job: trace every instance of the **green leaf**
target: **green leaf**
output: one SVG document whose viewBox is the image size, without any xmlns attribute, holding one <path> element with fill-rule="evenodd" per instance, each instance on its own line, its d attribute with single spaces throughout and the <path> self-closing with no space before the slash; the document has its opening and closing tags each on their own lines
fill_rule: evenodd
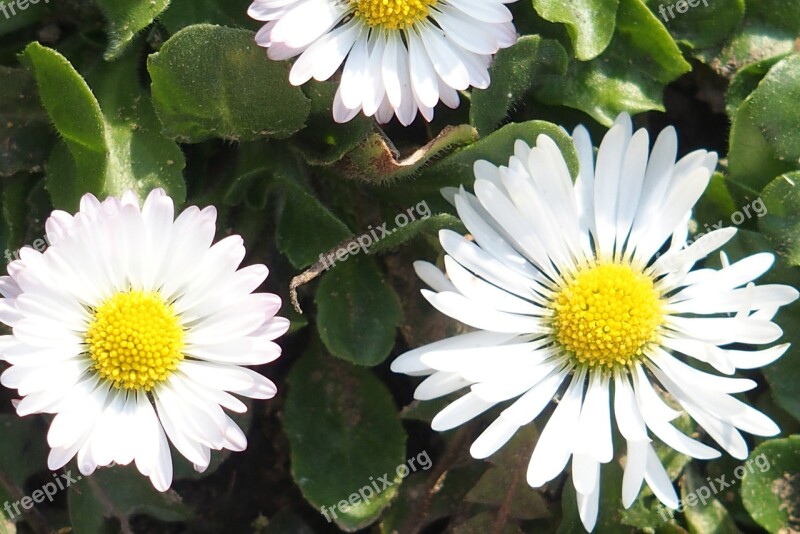
<svg viewBox="0 0 800 534">
<path fill-rule="evenodd" d="M 151 55 L 148 60 L 148 67 L 152 80 L 152 93 L 156 109 L 167 134 L 182 141 L 195 143 L 216 137 L 224 139 L 241 141 L 267 137 L 287 137 L 304 127 L 310 111 L 310 102 L 299 88 L 290 86 L 288 79 L 289 63 L 269 60 L 264 52 L 254 43 L 254 35 L 251 31 L 208 25 L 195 25 L 180 31 L 167 41 L 158 53 Z"/>
<path fill-rule="evenodd" d="M 37 43 L 32 43 L 25 49 L 23 57 L 29 64 L 35 76 L 41 101 L 58 133 L 75 159 L 78 172 L 90 175 L 86 178 L 97 188 L 100 184 L 102 164 L 107 149 L 106 140 L 105 122 L 98 103 L 85 81 L 72 66 L 67 59 L 54 50 L 44 47 Z"/>
<path fill-rule="evenodd" d="M 404 464 L 405 442 L 406 438 L 390 393 L 369 371 L 327 356 L 316 339 L 304 356 L 295 364 L 288 377 L 289 390 L 285 410 L 285 427 L 290 441 L 292 474 L 307 501 L 319 510 L 326 506 L 328 517 L 344 530 L 351 532 L 372 524 L 396 495 L 402 478 L 397 473 L 398 466 Z M 338 506 L 352 497 L 352 505 Z M 374 491 L 373 480 L 380 490 Z"/>
<path fill-rule="evenodd" d="M 731 196 L 726 179 L 721 172 L 715 172 L 712 176 L 708 186 L 693 210 L 693 217 L 697 225 L 696 230 L 692 229 L 692 233 L 706 233 L 721 226 L 727 226 L 732 214 L 738 210 Z"/>
<path fill-rule="evenodd" d="M 52 142 L 52 136 L 47 117 L 38 99 L 35 81 L 29 70 L 20 68 L 16 69 L 0 66 L 0 77 L 3 81 L 0 91 L 0 176 L 10 176 L 21 171 L 34 172 L 41 172 Z"/>
<path fill-rule="evenodd" d="M 743 20 L 745 9 L 745 0 L 691 0 L 694 6 L 687 2 L 686 12 L 682 13 L 675 7 L 679 0 L 645 0 L 649 8 L 665 25 L 673 36 L 680 42 L 689 46 L 694 49 L 705 49 L 723 44 L 733 33 Z"/>
<path fill-rule="evenodd" d="M 313 196 L 299 186 L 286 183 L 285 203 L 277 224 L 276 233 L 276 243 L 278 248 L 296 268 L 304 268 L 320 260 L 323 254 L 353 234 L 347 226 Z"/>
<path fill-rule="evenodd" d="M 491 68 L 491 76 L 492 82 L 488 89 L 483 90 L 473 89 L 470 110 L 470 122 L 478 131 L 482 137 L 491 133 L 499 123 L 505 119 L 510 109 L 514 107 L 536 83 L 543 74 L 553 74 L 562 75 L 566 72 L 568 61 L 567 53 L 557 40 L 543 39 L 539 36 L 529 35 L 522 37 L 511 47 L 498 52 Z"/>
<path fill-rule="evenodd" d="M 790 54 L 782 54 L 751 64 L 737 71 L 731 80 L 726 96 L 726 112 L 732 121 L 737 111 L 746 98 L 755 90 L 771 68 L 777 63 L 786 58 Z"/>
<path fill-rule="evenodd" d="M 687 534 L 686 531 L 677 526 L 677 522 L 675 518 L 676 513 L 662 504 L 658 499 L 652 496 L 652 492 L 645 496 L 644 490 L 629 508 L 621 511 L 621 521 L 624 525 L 636 527 L 642 531 L 647 532 L 654 530 L 660 534 L 665 534 L 673 532 L 678 532 L 682 534 Z"/>
<path fill-rule="evenodd" d="M 396 329 L 402 323 L 403 315 L 399 300 L 395 292 L 385 281 L 373 260 L 360 253 L 358 247 L 352 247 L 352 252 L 342 248 L 337 251 L 337 256 L 326 261 L 330 271 L 325 274 L 318 287 L 315 298 L 318 310 L 317 325 L 322 340 L 333 355 L 359 365 L 374 366 L 384 361 L 394 345 Z"/>
<path fill-rule="evenodd" d="M 752 117 L 753 111 L 750 102 L 746 100 L 740 107 L 734 118 L 730 136 L 730 144 L 728 160 L 728 177 L 727 181 L 731 195 L 736 203 L 741 205 L 757 197 L 759 193 L 774 177 L 792 170 L 793 166 L 787 162 L 782 162 L 777 158 L 773 149 L 766 140 Z"/>
<path fill-rule="evenodd" d="M 184 154 L 178 145 L 163 135 L 151 101 L 138 83 L 136 71 L 140 55 L 135 48 L 130 53 L 94 73 L 90 80 L 106 120 L 109 149 L 105 188 L 107 193 L 118 194 L 129 188 L 139 191 L 140 197 L 156 187 L 164 188 L 179 205 L 185 198 L 185 185 L 182 172 L 185 166 Z"/>
<path fill-rule="evenodd" d="M 0 491 L 7 493 L 9 489 L 4 487 L 6 481 L 20 492 L 24 491 L 28 478 L 47 467 L 47 445 L 45 437 L 46 429 L 42 424 L 42 420 L 31 418 L 21 418 L 16 415 L 1 414 L 0 419 L 0 428 L 3 438 L 0 442 L 0 456 L 3 460 L 1 465 L 3 485 L 0 485 Z"/>
<path fill-rule="evenodd" d="M 765 216 L 759 219 L 759 228 L 770 241 L 778 252 L 792 265 L 800 265 L 800 188 L 798 184 L 800 180 L 800 171 L 796 171 L 781 176 L 770 182 L 761 194 L 761 199 L 767 212 Z"/>
<path fill-rule="evenodd" d="M 665 86 L 690 69 L 690 65 L 684 60 L 678 47 L 665 28 L 640 0 L 620 0 L 615 34 L 610 44 L 600 56 L 588 62 L 572 61 L 565 76 L 545 76 L 542 85 L 536 92 L 539 99 L 548 104 L 569 106 L 586 112 L 602 124 L 610 126 L 616 116 L 624 110 L 632 114 L 653 110 L 663 110 L 662 95 Z"/>
<path fill-rule="evenodd" d="M 232 153 L 236 157 L 235 166 L 225 172 L 225 180 L 230 180 L 223 197 L 223 202 L 230 206 L 238 206 L 244 204 L 252 210 L 265 210 L 271 193 L 275 190 L 277 185 L 297 186 L 298 183 L 304 183 L 306 176 L 306 167 L 302 164 L 300 155 L 292 152 L 287 153 L 286 143 L 273 140 L 259 140 L 239 144 Z"/>
<path fill-rule="evenodd" d="M 95 0 L 108 20 L 109 44 L 104 57 L 109 60 L 118 58 L 139 32 L 151 24 L 156 17 L 169 5 L 169 0 L 126 0 L 121 2 L 117 0 Z"/>
<path fill-rule="evenodd" d="M 614 33 L 616 16 L 620 0 L 575 0 L 568 2 L 561 0 L 533 0 L 533 6 L 542 18 L 551 22 L 565 24 L 575 50 L 576 57 L 583 62 L 596 57 L 605 50 L 611 41 Z"/>
<path fill-rule="evenodd" d="M 169 7 L 162 14 L 158 20 L 169 32 L 173 34 L 190 25 L 207 23 L 233 27 L 245 27 L 249 24 L 260 24 L 247 17 L 246 8 L 247 3 L 235 2 L 228 0 L 171 0 Z"/>
<path fill-rule="evenodd" d="M 55 146 L 47 166 L 47 188 L 56 207 L 73 211 L 77 208 L 81 195 L 90 192 L 101 198 L 111 195 L 118 195 L 130 188 L 142 197 L 155 187 L 163 187 L 178 204 L 185 199 L 185 186 L 182 175 L 184 164 L 183 154 L 177 145 L 160 134 L 159 126 L 149 100 L 137 86 L 135 66 L 138 54 L 132 53 L 116 63 L 104 65 L 96 74 L 98 99 L 92 92 L 86 82 L 65 58 L 55 51 L 34 43 L 26 48 L 24 57 L 34 72 L 42 103 L 62 141 Z M 101 110 L 99 98 L 105 109 Z"/>
<path fill-rule="evenodd" d="M 14 177 L 4 180 L 2 194 L 2 203 L 3 219 L 5 223 L 5 240 L 6 250 L 5 261 L 8 262 L 18 257 L 18 249 L 24 245 L 26 238 L 30 239 L 33 229 L 38 218 L 42 217 L 42 210 L 32 209 L 31 200 L 36 200 L 36 194 L 42 192 L 42 180 L 33 179 L 28 175 L 19 175 Z M 48 245 L 44 239 L 38 237 L 28 244 L 40 251 Z"/>
<path fill-rule="evenodd" d="M 736 527 L 746 532 L 758 527 L 744 507 L 741 498 L 741 484 L 737 476 L 742 474 L 742 468 L 748 468 L 752 464 L 754 469 L 759 466 L 752 463 L 748 464 L 746 459 L 742 460 L 723 454 L 722 456 L 705 464 L 698 472 L 706 480 L 700 481 L 700 485 L 707 485 L 724 475 L 726 480 L 737 481 L 726 488 L 719 484 L 714 486 L 713 498 L 717 500 L 724 508 L 727 515 L 736 523 Z M 773 402 L 768 410 L 763 403 L 756 404 L 748 402 L 754 407 L 780 424 L 775 418 L 778 408 Z M 760 396 L 768 402 L 772 401 L 769 394 Z"/>
<path fill-rule="evenodd" d="M 800 436 L 795 435 L 785 439 L 773 439 L 762 444 L 752 451 L 749 461 L 754 462 L 757 468 L 747 470 L 742 481 L 742 499 L 747 510 L 758 523 L 771 533 L 779 533 L 795 531 L 800 528 Z"/>
<path fill-rule="evenodd" d="M 264 534 L 314 534 L 314 532 L 299 516 L 288 510 L 285 510 L 270 518 L 268 525 L 264 531 Z"/>
<path fill-rule="evenodd" d="M 779 62 L 769 70 L 753 92 L 744 101 L 737 111 L 733 121 L 730 139 L 729 162 L 730 178 L 742 186 L 745 191 L 757 192 L 764 188 L 774 177 L 798 167 L 800 160 L 800 133 L 797 128 L 800 118 L 800 110 L 794 103 L 800 96 L 800 54 L 795 54 Z"/>
<path fill-rule="evenodd" d="M 707 481 L 699 475 L 696 468 L 690 466 L 684 473 L 681 489 L 681 499 L 683 503 L 685 516 L 691 533 L 704 534 L 740 534 L 740 530 L 736 526 L 725 507 L 712 493 Z"/>
<path fill-rule="evenodd" d="M 438 477 L 436 472 L 418 472 L 408 477 L 401 487 L 399 496 L 381 517 L 380 534 L 390 534 L 425 531 L 422 527 L 444 517 L 450 516 L 464 504 L 466 495 L 477 482 L 485 470 L 485 464 L 474 461 L 469 461 L 451 468 Z M 423 507 L 425 511 L 424 517 L 420 517 Z"/>
<path fill-rule="evenodd" d="M 454 534 L 484 533 L 489 532 L 500 534 L 523 534 L 523 530 L 521 530 L 520 526 L 512 522 L 505 522 L 498 527 L 496 526 L 497 520 L 494 514 L 484 511 L 454 525 L 451 531 Z"/>
<path fill-rule="evenodd" d="M 23 10 L 18 9 L 18 4 L 6 1 L 6 14 L 0 20 L 0 36 L 4 36 L 35 24 L 49 13 L 56 2 L 50 3 L 51 0 L 40 0 L 35 4 L 28 1 L 27 8 Z"/>
<path fill-rule="evenodd" d="M 721 75 L 730 77 L 739 69 L 771 57 L 792 52 L 795 48 L 795 42 L 800 32 L 800 4 L 793 0 L 746 0 L 744 20 L 736 32 L 723 46 L 710 49 L 699 54 L 702 59 Z"/>
<path fill-rule="evenodd" d="M 750 105 L 752 118 L 763 134 L 778 159 L 796 164 L 800 161 L 800 133 L 797 128 L 800 123 L 800 110 L 795 103 L 800 99 L 800 54 L 794 54 L 779 62 L 769 70 L 757 88 L 747 99 Z"/>
<path fill-rule="evenodd" d="M 140 474 L 132 465 L 124 467 L 101 468 L 89 477 L 76 476 L 76 482 L 69 487 L 68 502 L 72 529 L 77 534 L 97 534 L 103 532 L 115 531 L 111 519 L 119 521 L 120 525 L 117 531 L 132 532 L 129 519 L 136 514 L 146 514 L 163 521 L 185 521 L 191 518 L 192 514 L 181 501 L 179 496 L 172 490 L 160 493 L 153 489 L 148 479 Z"/>
</svg>

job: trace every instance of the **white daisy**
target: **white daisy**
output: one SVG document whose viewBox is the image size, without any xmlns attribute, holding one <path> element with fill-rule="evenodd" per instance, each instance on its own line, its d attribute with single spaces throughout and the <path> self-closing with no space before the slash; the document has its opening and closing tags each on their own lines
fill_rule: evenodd
<svg viewBox="0 0 800 534">
<path fill-rule="evenodd" d="M 423 290 L 424 297 L 440 311 L 478 330 L 409 351 L 392 362 L 392 370 L 416 376 L 430 375 L 416 388 L 415 397 L 426 401 L 469 387 L 469 391 L 436 415 L 431 426 L 440 432 L 460 425 L 496 405 L 514 399 L 470 447 L 473 457 L 486 458 L 506 443 L 521 426 L 532 423 L 564 385 L 565 391 L 536 444 L 527 472 L 527 483 L 538 488 L 560 474 L 572 457 L 572 473 L 580 516 L 587 530 L 593 530 L 598 510 L 600 464 L 613 460 L 611 402 L 619 430 L 628 444 L 621 499 L 627 508 L 634 502 L 644 480 L 666 506 L 677 508 L 678 497 L 651 444 L 652 435 L 681 453 L 700 459 L 717 458 L 719 451 L 681 433 L 670 422 L 685 411 L 725 450 L 737 459 L 747 458 L 748 447 L 738 430 L 767 437 L 780 431 L 770 419 L 730 394 L 754 388 L 753 380 L 717 376 L 691 367 L 692 358 L 709 364 L 724 374 L 766 365 L 784 354 L 789 344 L 758 350 L 724 348 L 732 343 L 763 344 L 777 340 L 783 332 L 771 320 L 778 308 L 797 299 L 798 291 L 788 286 L 751 284 L 774 262 L 771 254 L 756 254 L 718 269 L 692 267 L 735 235 L 735 228 L 719 229 L 687 244 L 687 226 L 692 208 L 707 186 L 718 157 L 701 149 L 676 161 L 677 139 L 674 128 L 663 130 L 648 156 L 649 139 L 645 129 L 633 133 L 630 118 L 622 114 L 602 141 L 595 163 L 591 140 L 583 126 L 574 130 L 573 141 L 580 158 L 580 174 L 573 185 L 564 159 L 553 139 L 541 135 L 533 149 L 519 140 L 506 168 L 481 161 L 475 164 L 474 196 L 463 189 L 446 191 L 472 238 L 447 230 L 440 232 L 446 275 L 430 263 L 416 262 L 417 275 L 434 290 Z"/>
<path fill-rule="evenodd" d="M 459 105 L 458 91 L 473 87 L 484 89 L 490 84 L 488 68 L 492 54 L 516 42 L 516 31 L 512 23 L 512 14 L 505 5 L 516 0 L 254 0 L 248 12 L 251 17 L 268 23 L 256 34 L 256 43 L 267 48 L 270 59 L 283 60 L 300 56 L 291 69 L 290 83 L 301 86 L 312 78 L 320 81 L 328 79 L 345 63 L 333 107 L 334 119 L 339 122 L 349 121 L 360 111 L 382 123 L 389 122 L 395 113 L 403 125 L 411 124 L 419 111 L 428 122 L 433 119 L 433 109 L 440 100 L 453 109 Z"/>
<path fill-rule="evenodd" d="M 0 377 L 3 385 L 19 391 L 16 411 L 21 416 L 37 413 L 55 414 L 47 436 L 50 447 L 48 468 L 59 469 L 76 455 L 80 472 L 88 476 L 99 466 L 135 463 L 139 471 L 150 478 L 156 489 L 164 492 L 172 482 L 172 465 L 168 440 L 201 472 L 209 465 L 211 449 L 245 450 L 247 437 L 222 408 L 237 412 L 246 412 L 246 405 L 229 393 L 265 400 L 277 393 L 272 381 L 241 365 L 260 365 L 277 359 L 282 349 L 272 341 L 287 331 L 290 322 L 275 315 L 282 301 L 276 295 L 252 292 L 263 283 L 269 271 L 262 264 L 237 269 L 245 254 L 242 238 L 233 234 L 212 245 L 216 228 L 216 209 L 188 207 L 174 220 L 173 200 L 158 188 L 149 195 L 142 207 L 132 192 L 100 202 L 90 194 L 83 196 L 77 215 L 55 210 L 45 223 L 49 247 L 42 253 L 26 246 L 20 252 L 20 259 L 8 265 L 9 276 L 0 277 L 0 321 L 11 327 L 14 334 L 0 337 L 0 357 L 12 365 Z"/>
</svg>

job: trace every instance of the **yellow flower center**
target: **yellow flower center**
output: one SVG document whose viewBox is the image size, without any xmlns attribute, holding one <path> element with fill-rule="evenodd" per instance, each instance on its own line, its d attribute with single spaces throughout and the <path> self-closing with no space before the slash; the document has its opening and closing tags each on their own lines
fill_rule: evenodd
<svg viewBox="0 0 800 534">
<path fill-rule="evenodd" d="M 155 385 L 166 380 L 183 358 L 183 331 L 173 310 L 158 293 L 132 290 L 115 294 L 96 308 L 85 337 L 96 372 L 104 379 L 112 382 L 114 387 L 130 390 L 150 391 Z"/>
<path fill-rule="evenodd" d="M 663 320 L 662 302 L 651 278 L 625 264 L 606 263 L 596 265 L 581 272 L 563 286 L 554 298 L 552 304 L 554 315 L 552 324 L 556 341 L 581 364 L 590 366 L 603 365 L 610 367 L 629 364 L 641 357 L 646 346 L 657 338 L 657 331 Z"/>
<path fill-rule="evenodd" d="M 378 26 L 394 30 L 406 28 L 428 17 L 430 6 L 435 5 L 438 0 L 349 0 L 355 8 L 355 14 L 364 20 L 366 24 L 372 27 Z"/>
</svg>

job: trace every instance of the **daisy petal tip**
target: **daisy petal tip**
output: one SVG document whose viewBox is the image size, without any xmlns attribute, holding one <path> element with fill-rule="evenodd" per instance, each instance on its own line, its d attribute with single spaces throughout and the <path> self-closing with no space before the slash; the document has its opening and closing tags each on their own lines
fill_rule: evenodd
<svg viewBox="0 0 800 534">
<path fill-rule="evenodd" d="M 158 492 L 163 493 L 167 492 L 170 489 L 172 480 L 171 477 L 168 479 L 163 477 L 161 473 L 148 475 L 153 486 Z"/>
<path fill-rule="evenodd" d="M 204 473 L 208 468 L 208 464 L 203 465 L 201 464 L 193 464 L 193 469 L 198 473 Z"/>
</svg>

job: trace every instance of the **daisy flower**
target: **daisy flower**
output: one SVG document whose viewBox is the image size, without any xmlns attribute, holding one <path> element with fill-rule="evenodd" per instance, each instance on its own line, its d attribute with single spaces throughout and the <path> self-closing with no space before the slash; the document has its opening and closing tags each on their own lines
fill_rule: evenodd
<svg viewBox="0 0 800 534">
<path fill-rule="evenodd" d="M 516 42 L 516 31 L 512 23 L 512 14 L 505 5 L 516 0 L 254 0 L 247 13 L 254 19 L 267 22 L 256 35 L 256 44 L 268 48 L 268 56 L 274 60 L 285 60 L 299 55 L 290 72 L 290 83 L 301 86 L 312 78 L 320 81 L 330 79 L 344 62 L 340 83 L 333 105 L 333 114 L 336 122 L 347 122 L 361 111 L 367 116 L 375 116 L 379 123 L 389 122 L 395 114 L 402 125 L 409 125 L 419 113 L 430 122 L 439 99 L 453 109 L 459 105 L 458 91 L 473 87 L 484 89 L 490 84 L 488 69 L 492 54 Z"/>
<path fill-rule="evenodd" d="M 649 138 L 645 129 L 633 133 L 630 117 L 621 115 L 602 141 L 596 159 L 587 130 L 578 126 L 572 138 L 580 158 L 580 172 L 574 185 L 563 156 L 552 138 L 540 136 L 534 149 L 519 140 L 507 166 L 497 167 L 483 160 L 475 163 L 474 195 L 462 189 L 446 191 L 472 238 L 447 230 L 440 232 L 446 275 L 429 263 L 414 264 L 419 277 L 433 289 L 421 292 L 436 309 L 478 330 L 409 351 L 392 362 L 393 371 L 427 377 L 414 392 L 417 399 L 433 399 L 468 387 L 468 391 L 433 418 L 432 427 L 439 431 L 455 428 L 500 403 L 511 401 L 470 447 L 474 458 L 486 458 L 505 444 L 521 426 L 531 423 L 560 391 L 560 398 L 535 447 L 526 473 L 529 486 L 539 487 L 558 476 L 570 462 L 580 517 L 587 530 L 593 530 L 598 511 L 600 465 L 613 460 L 611 406 L 618 429 L 628 445 L 621 496 L 625 508 L 632 505 L 644 481 L 667 507 L 677 508 L 678 496 L 652 445 L 653 436 L 678 452 L 703 460 L 718 457 L 720 451 L 681 432 L 670 422 L 683 413 L 690 415 L 720 447 L 739 460 L 747 457 L 748 447 L 740 431 L 768 437 L 780 431 L 771 419 L 731 395 L 756 387 L 753 380 L 721 376 L 694 368 L 692 361 L 706 362 L 724 375 L 765 365 L 783 355 L 789 344 L 755 350 L 727 347 L 735 343 L 754 345 L 775 342 L 783 333 L 771 319 L 780 307 L 794 301 L 799 294 L 792 286 L 752 284 L 774 263 L 772 254 L 756 254 L 718 269 L 693 267 L 735 235 L 734 227 L 715 230 L 689 244 L 687 228 L 692 208 L 703 192 L 717 163 L 717 155 L 700 149 L 676 161 L 677 137 L 673 127 L 662 131 L 649 154 Z"/>
<path fill-rule="evenodd" d="M 8 267 L 9 276 L 0 277 L 0 318 L 14 333 L 0 337 L 0 357 L 11 365 L 0 377 L 2 384 L 19 392 L 16 410 L 20 416 L 38 413 L 55 414 L 46 437 L 51 448 L 47 465 L 53 470 L 61 468 L 76 455 L 80 473 L 89 475 L 99 466 L 134 463 L 159 491 L 168 490 L 172 480 L 172 462 L 167 438 L 200 472 L 208 468 L 211 449 L 245 450 L 247 437 L 222 408 L 241 413 L 247 406 L 232 394 L 266 400 L 277 393 L 273 382 L 242 365 L 261 365 L 277 358 L 282 350 L 272 340 L 286 332 L 290 322 L 275 315 L 281 303 L 276 294 L 254 293 L 269 273 L 263 264 L 237 269 L 245 254 L 242 238 L 233 234 L 212 245 L 215 233 L 216 209 L 189 207 L 174 220 L 173 200 L 158 188 L 141 205 L 132 191 L 100 202 L 89 193 L 82 198 L 77 215 L 55 210 L 45 223 L 49 247 L 42 253 L 26 246 Z"/>
</svg>

